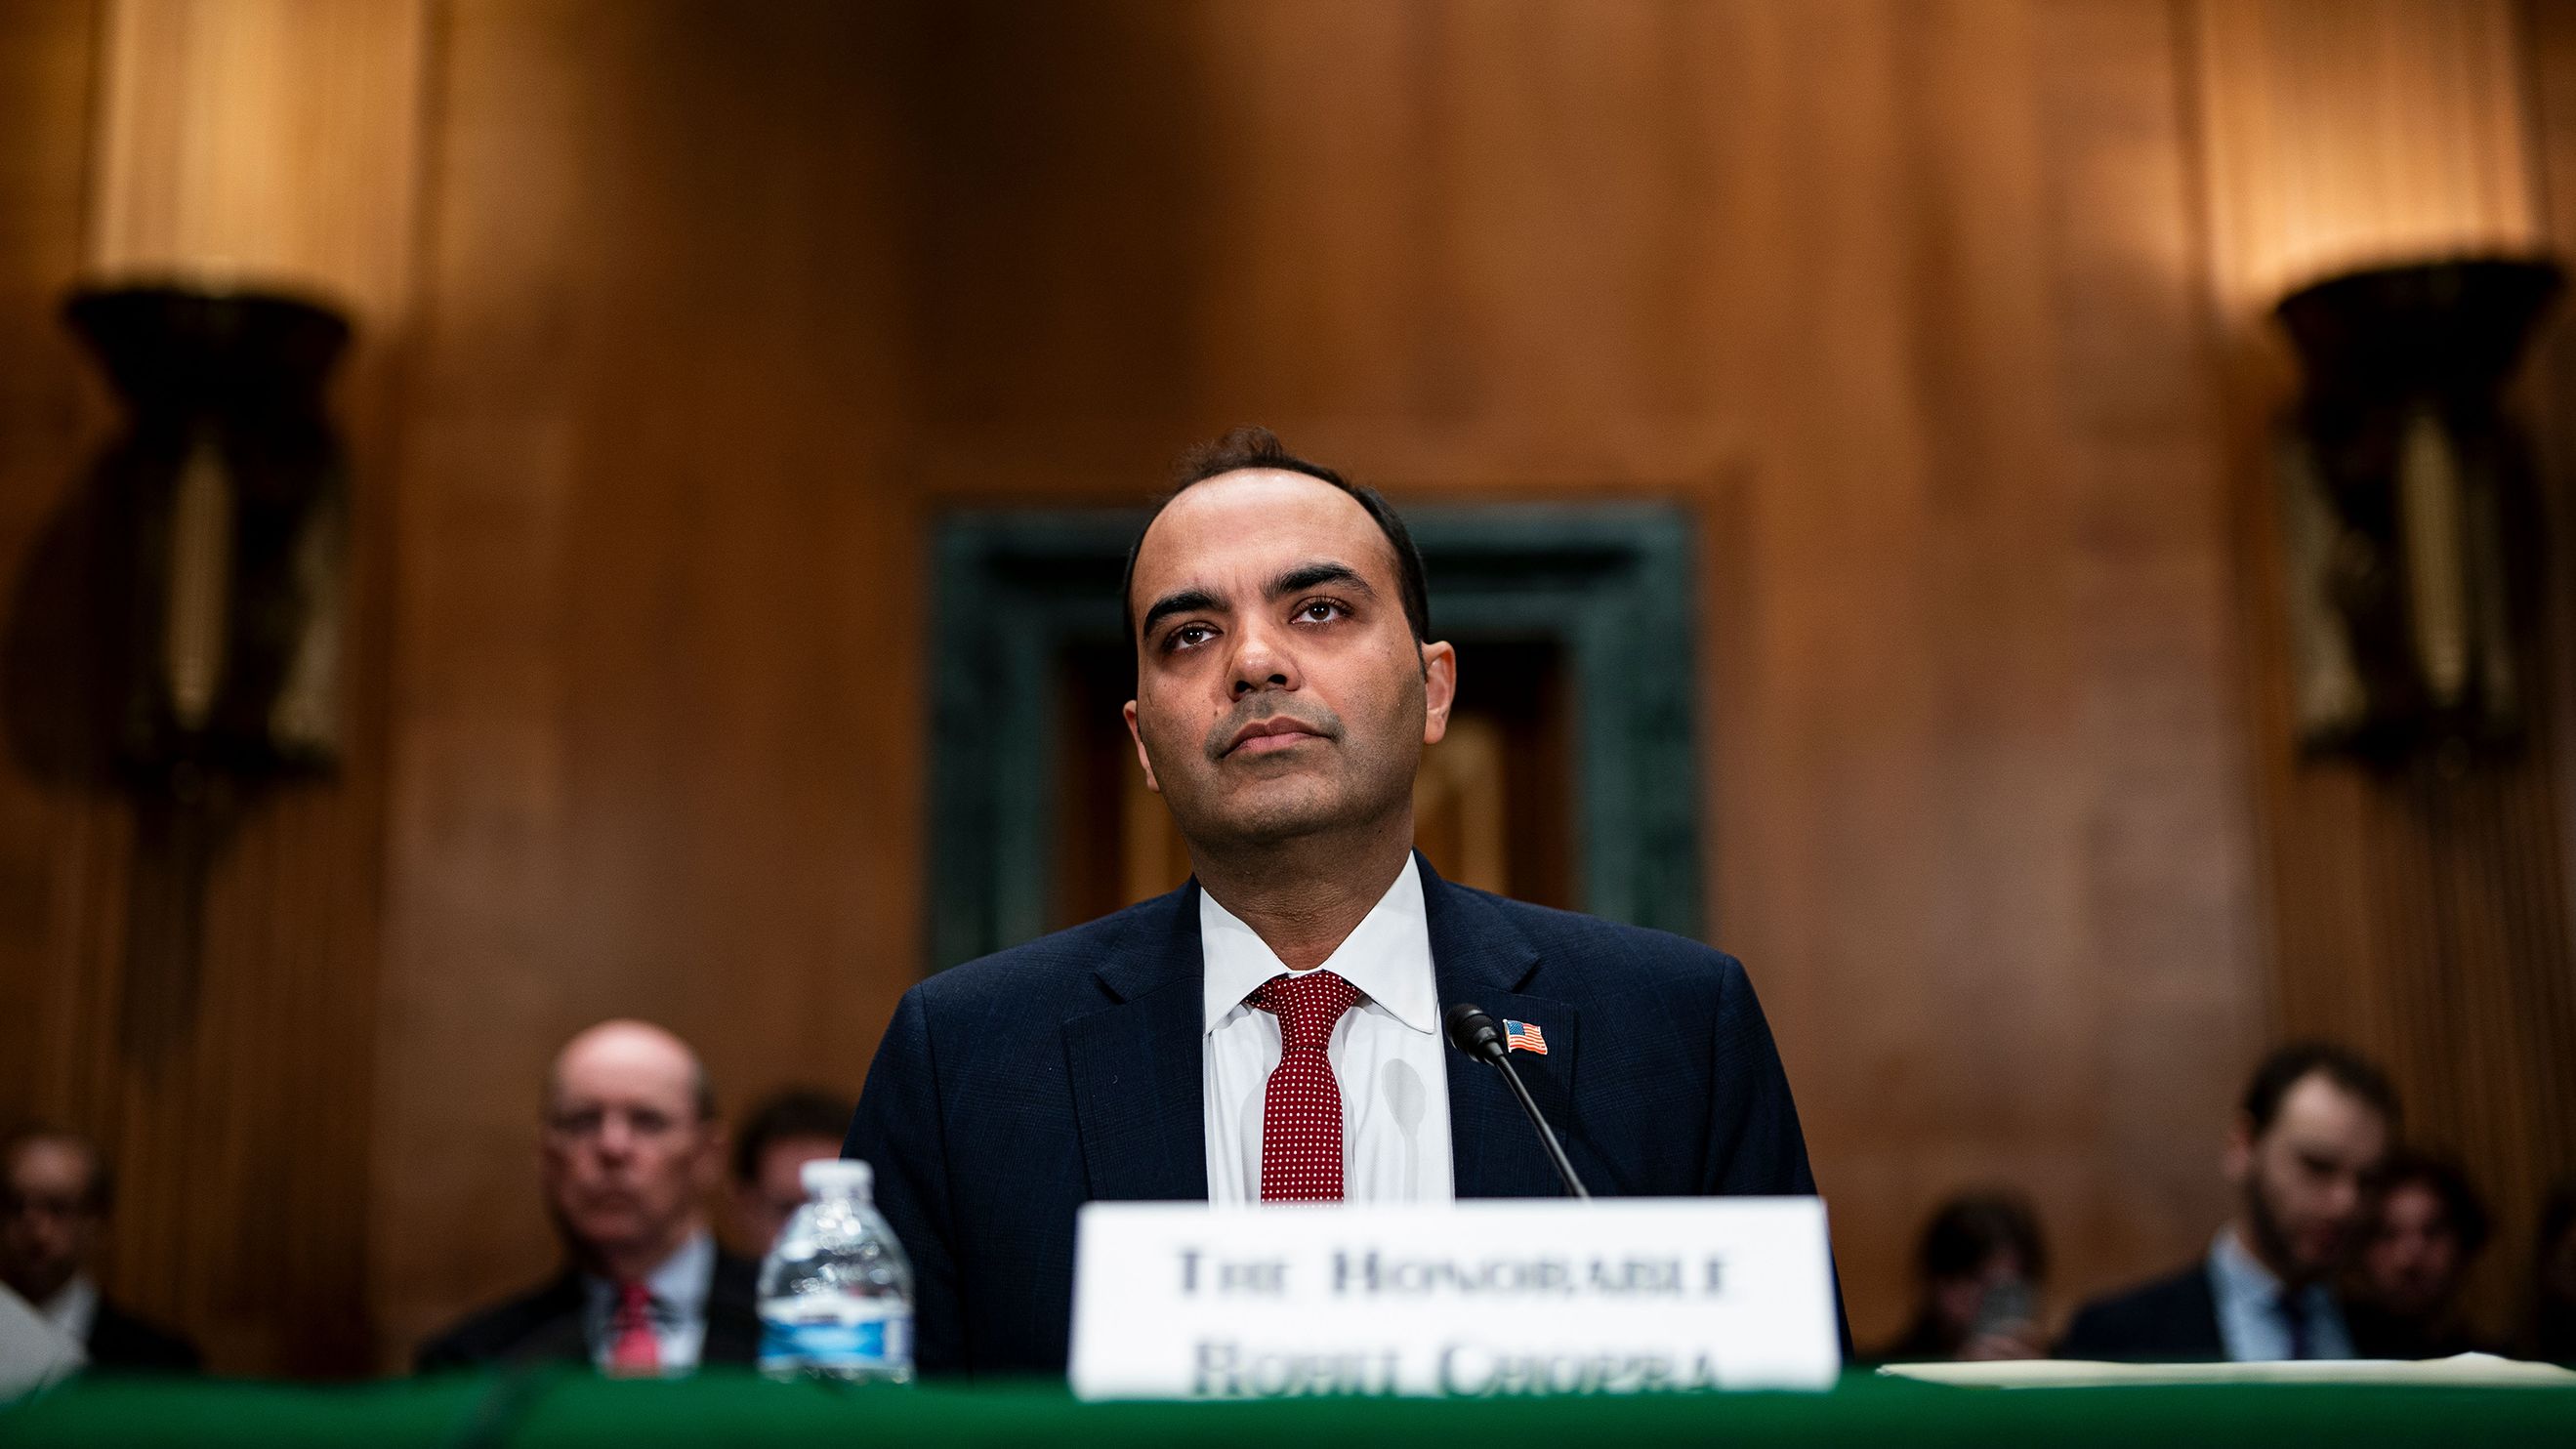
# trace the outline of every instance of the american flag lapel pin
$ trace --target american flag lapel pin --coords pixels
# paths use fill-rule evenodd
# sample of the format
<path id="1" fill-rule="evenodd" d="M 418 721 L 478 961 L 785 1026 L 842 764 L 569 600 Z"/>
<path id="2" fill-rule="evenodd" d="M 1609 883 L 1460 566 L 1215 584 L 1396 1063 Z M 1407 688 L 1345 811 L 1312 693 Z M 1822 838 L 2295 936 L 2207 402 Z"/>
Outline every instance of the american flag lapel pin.
<path id="1" fill-rule="evenodd" d="M 1536 1024 L 1506 1019 L 1503 1023 L 1508 1050 L 1519 1050 L 1541 1055 L 1547 1054 L 1548 1050 L 1542 1031 Z"/>

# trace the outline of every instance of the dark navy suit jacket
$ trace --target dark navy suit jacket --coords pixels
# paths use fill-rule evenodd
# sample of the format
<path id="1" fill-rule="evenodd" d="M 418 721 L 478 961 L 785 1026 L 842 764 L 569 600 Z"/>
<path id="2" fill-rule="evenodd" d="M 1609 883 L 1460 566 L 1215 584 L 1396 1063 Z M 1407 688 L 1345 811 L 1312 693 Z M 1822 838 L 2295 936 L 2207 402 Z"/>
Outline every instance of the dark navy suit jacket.
<path id="1" fill-rule="evenodd" d="M 415 1355 L 415 1368 L 424 1373 L 501 1364 L 589 1363 L 592 1355 L 585 1333 L 586 1290 L 579 1272 L 567 1268 L 552 1280 L 524 1294 L 475 1313 L 424 1344 Z M 757 1262 L 718 1249 L 711 1272 L 699 1362 L 706 1365 L 752 1365 L 757 1359 L 760 1330 L 756 1307 Z"/>
<path id="2" fill-rule="evenodd" d="M 2093 1300 L 2079 1309 L 2056 1352 L 2060 1358 L 2117 1361 L 2223 1362 L 2228 1358 L 2206 1262 L 2197 1262 L 2179 1271 L 2128 1291 Z"/>
<path id="3" fill-rule="evenodd" d="M 873 1063 L 844 1151 L 875 1166 L 877 1202 L 909 1254 L 916 1275 L 916 1359 L 922 1373 L 1061 1374 L 1067 1365 L 1076 1207 L 1085 1201 L 1206 1199 L 1199 893 L 1194 883 L 1116 914 L 937 974 L 904 995 Z M 1512 1058 L 1585 1183 L 1596 1195 L 1807 1195 L 1815 1190 L 1787 1081 L 1747 977 L 1734 958 L 1678 936 L 1524 904 L 1443 882 L 1420 863 L 1437 996 L 1542 1027 L 1549 1053 Z M 1493 1068 L 1447 1052 L 1455 1192 L 1465 1198 L 1557 1196 L 1563 1190 L 1524 1116 Z"/>

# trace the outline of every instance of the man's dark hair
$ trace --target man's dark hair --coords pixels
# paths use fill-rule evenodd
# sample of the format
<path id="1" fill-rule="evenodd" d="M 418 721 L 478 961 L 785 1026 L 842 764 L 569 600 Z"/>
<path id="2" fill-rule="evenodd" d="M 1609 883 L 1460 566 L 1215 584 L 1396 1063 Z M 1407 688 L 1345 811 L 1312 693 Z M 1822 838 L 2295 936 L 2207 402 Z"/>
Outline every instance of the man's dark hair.
<path id="1" fill-rule="evenodd" d="M 757 1177 L 761 1159 L 773 1143 L 800 1138 L 820 1138 L 838 1142 L 846 1136 L 855 1108 L 846 1100 L 819 1089 L 798 1087 L 782 1090 L 763 1100 L 745 1119 L 733 1143 L 732 1168 L 736 1182 L 750 1183 Z"/>
<path id="2" fill-rule="evenodd" d="M 1267 469 L 1299 473 L 1323 481 L 1353 497 L 1379 527 L 1395 559 L 1402 607 L 1417 645 L 1430 639 L 1427 590 L 1422 560 L 1401 518 L 1375 489 L 1348 481 L 1335 470 L 1290 453 L 1275 434 L 1259 426 L 1241 426 L 1186 451 L 1175 464 L 1172 485 L 1158 500 L 1128 549 L 1121 588 L 1122 612 L 1130 642 L 1137 642 L 1137 620 L 1132 591 L 1137 557 L 1146 532 L 1163 509 L 1188 488 L 1222 475 L 1247 469 Z"/>
<path id="3" fill-rule="evenodd" d="M 56 1142 L 72 1146 L 82 1154 L 90 1167 L 84 1202 L 94 1216 L 105 1217 L 113 1210 L 116 1185 L 112 1167 L 95 1142 L 79 1132 L 45 1123 L 31 1123 L 13 1129 L 0 1138 L 0 1174 L 8 1171 L 23 1148 L 42 1142 Z"/>
<path id="4" fill-rule="evenodd" d="M 2286 1095 L 2297 1083 L 2313 1074 L 2323 1074 L 2331 1084 L 2375 1109 L 2393 1133 L 2403 1119 L 2398 1096 L 2383 1070 L 2357 1053 L 2330 1041 L 2312 1040 L 2290 1043 L 2274 1050 L 2259 1064 L 2244 1093 L 2242 1108 L 2254 1136 L 2259 1137 L 2269 1130 Z"/>
<path id="5" fill-rule="evenodd" d="M 2008 1192 L 1985 1192 L 1958 1196 L 1944 1203 L 1928 1222 L 1918 1246 L 1918 1266 L 1925 1279 L 1959 1278 L 1975 1274 L 1998 1253 L 2009 1250 L 2019 1256 L 2025 1276 L 2034 1283 L 2046 1278 L 2046 1253 L 2035 1213 L 2020 1194 Z"/>
<path id="6" fill-rule="evenodd" d="M 2381 1175 L 2382 1192 L 2392 1192 L 2400 1186 L 2420 1184 L 2430 1190 L 2442 1201 L 2444 1214 L 2464 1261 L 2480 1252 L 2491 1236 L 2491 1219 L 2484 1200 L 2460 1162 L 2450 1156 L 2412 1149 L 2402 1149 L 2392 1154 Z"/>

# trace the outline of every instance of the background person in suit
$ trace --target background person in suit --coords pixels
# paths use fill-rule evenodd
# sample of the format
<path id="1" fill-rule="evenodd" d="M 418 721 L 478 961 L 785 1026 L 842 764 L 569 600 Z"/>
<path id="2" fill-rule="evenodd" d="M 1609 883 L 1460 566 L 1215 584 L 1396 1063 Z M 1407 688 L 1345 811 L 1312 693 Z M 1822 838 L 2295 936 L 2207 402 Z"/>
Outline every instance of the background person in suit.
<path id="1" fill-rule="evenodd" d="M 0 1143 L 0 1278 L 66 1336 L 84 1345 L 92 1371 L 193 1372 L 202 1365 L 198 1348 L 183 1336 L 133 1316 L 100 1294 L 89 1265 L 114 1206 L 114 1173 L 94 1144 L 79 1134 L 46 1126 L 18 1130 Z"/>
<path id="2" fill-rule="evenodd" d="M 2225 1171 L 2238 1196 L 2238 1211 L 2202 1260 L 2143 1287 L 2092 1301 L 2079 1310 L 2057 1352 L 2071 1359 L 2170 1361 L 2340 1359 L 2356 1356 L 2352 1335 L 2330 1285 L 2363 1244 L 2373 1219 L 2377 1181 L 2397 1130 L 2400 1107 L 2381 1070 L 2340 1046 L 2312 1041 L 2279 1048 L 2258 1066 L 2225 1149 Z"/>
<path id="3" fill-rule="evenodd" d="M 423 1371 L 505 1362 L 590 1361 L 609 1373 L 643 1376 L 683 1374 L 703 1363 L 752 1363 L 758 1348 L 753 1262 L 720 1250 L 708 1228 L 705 1200 L 717 1177 L 724 1137 L 710 1082 L 691 1048 L 664 1029 L 636 1021 L 611 1021 L 586 1029 L 561 1050 L 548 1077 L 539 1152 L 545 1200 L 570 1261 L 561 1274 L 533 1291 L 475 1314 L 424 1346 L 417 1359 Z"/>
<path id="4" fill-rule="evenodd" d="M 1534 1029 L 1514 1057 L 1578 1171 L 1597 1194 L 1813 1193 L 1789 1086 L 1746 975 L 1733 959 L 1695 942 L 1447 885 L 1413 850 L 1412 786 L 1423 748 L 1443 738 L 1458 675 L 1457 651 L 1432 637 L 1420 559 L 1383 499 L 1248 428 L 1196 453 L 1130 555 L 1127 607 L 1139 678 L 1126 713 L 1148 784 L 1163 795 L 1196 870 L 1182 890 L 935 976 L 904 995 L 877 1053 L 845 1150 L 875 1165 L 880 1203 L 917 1271 L 917 1363 L 922 1372 L 1062 1373 L 1067 1361 L 1075 1209 L 1092 1199 L 1422 1201 L 1559 1194 L 1558 1180 L 1497 1073 L 1444 1046 L 1442 1008 L 1465 1001 Z"/>
<path id="5" fill-rule="evenodd" d="M 804 1162 L 838 1157 L 853 1109 L 848 1099 L 808 1088 L 791 1088 L 770 1096 L 745 1117 L 734 1135 L 731 1166 L 731 1197 L 736 1243 L 750 1256 L 765 1256 L 787 1221 L 806 1200 L 800 1172 Z"/>
<path id="6" fill-rule="evenodd" d="M 2427 1359 L 2495 1349 L 2462 1318 L 2457 1302 L 2470 1270 L 2489 1238 L 2490 1222 L 2483 1199 L 2457 1161 L 2443 1156 L 2401 1149 L 2384 1169 L 2376 1221 L 2352 1272 L 2345 1305 L 2358 1353 L 2369 1358 Z"/>

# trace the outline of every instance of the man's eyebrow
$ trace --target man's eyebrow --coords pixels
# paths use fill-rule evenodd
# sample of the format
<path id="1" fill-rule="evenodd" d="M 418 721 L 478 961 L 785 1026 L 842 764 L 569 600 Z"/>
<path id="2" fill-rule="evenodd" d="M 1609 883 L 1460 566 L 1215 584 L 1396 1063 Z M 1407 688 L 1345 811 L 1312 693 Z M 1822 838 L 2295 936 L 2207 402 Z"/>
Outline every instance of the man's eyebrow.
<path id="1" fill-rule="evenodd" d="M 1157 623 L 1164 618 L 1175 613 L 1198 611 L 1219 611 L 1222 607 L 1220 601 L 1208 590 L 1193 587 L 1168 594 L 1157 600 L 1146 612 L 1139 626 L 1139 638 L 1150 635 Z"/>
<path id="2" fill-rule="evenodd" d="M 1280 575 L 1270 587 L 1269 594 L 1273 598 L 1326 584 L 1344 585 L 1364 594 L 1374 595 L 1374 591 L 1366 579 L 1348 565 L 1330 560 L 1320 560 L 1300 565 Z"/>

